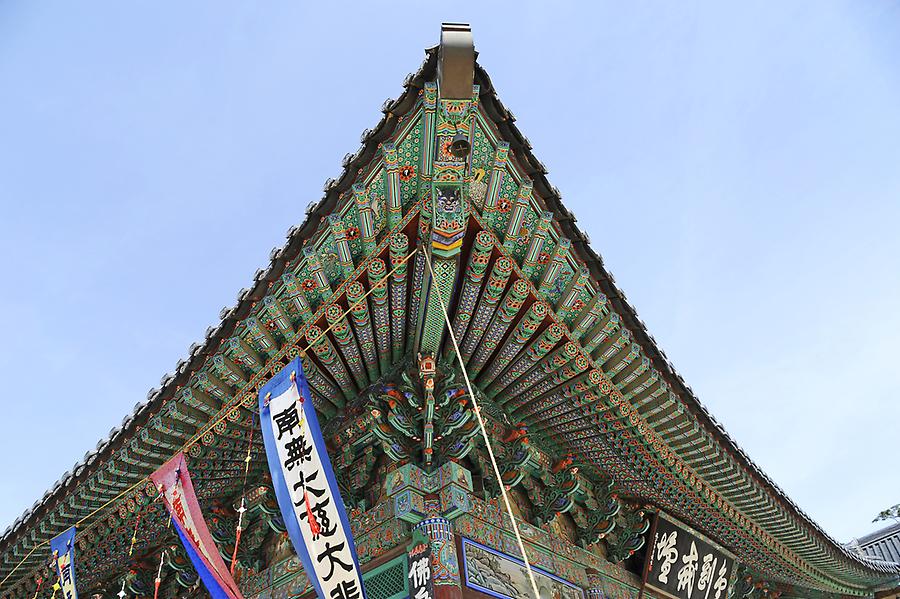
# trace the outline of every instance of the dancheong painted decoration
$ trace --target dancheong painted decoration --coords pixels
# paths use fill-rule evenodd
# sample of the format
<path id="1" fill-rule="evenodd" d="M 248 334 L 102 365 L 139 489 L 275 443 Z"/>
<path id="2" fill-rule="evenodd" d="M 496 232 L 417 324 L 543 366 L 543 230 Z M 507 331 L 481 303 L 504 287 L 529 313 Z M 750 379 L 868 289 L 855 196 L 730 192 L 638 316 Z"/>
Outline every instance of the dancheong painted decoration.
<path id="1" fill-rule="evenodd" d="M 475 57 L 471 34 L 466 25 L 444 24 L 439 45 L 427 51 L 422 68 L 406 78 L 401 96 L 384 104 L 382 120 L 362 135 L 361 147 L 344 158 L 342 175 L 325 183 L 324 197 L 308 205 L 305 221 L 292 227 L 284 244 L 207 333 L 133 412 L 0 536 L 0 597 L 15 599 L 50 598 L 58 581 L 48 542 L 74 526 L 75 579 L 80 597 L 203 597 L 206 592 L 149 475 L 182 451 L 210 537 L 244 598 L 314 597 L 317 592 L 291 542 L 271 479 L 259 417 L 259 391 L 291 362 L 299 359 L 336 483 L 346 514 L 364 589 L 343 585 L 323 590 L 333 597 L 403 598 L 428 594 L 440 599 L 468 597 L 639 597 L 871 597 L 896 584 L 900 566 L 852 552 L 829 537 L 758 468 L 707 412 L 669 363 L 594 252 Z M 302 524 L 328 516 L 311 495 L 309 505 L 293 496 Z M 655 583 L 644 585 L 651 545 L 656 552 Z M 668 582 L 660 581 L 660 561 L 671 559 Z"/>

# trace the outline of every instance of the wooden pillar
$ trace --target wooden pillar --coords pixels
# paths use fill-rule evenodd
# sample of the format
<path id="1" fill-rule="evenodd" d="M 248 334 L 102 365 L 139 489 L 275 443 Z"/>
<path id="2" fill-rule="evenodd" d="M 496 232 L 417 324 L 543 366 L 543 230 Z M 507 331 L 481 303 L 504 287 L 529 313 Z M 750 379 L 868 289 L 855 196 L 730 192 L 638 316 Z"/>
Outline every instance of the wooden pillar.
<path id="1" fill-rule="evenodd" d="M 435 595 L 435 599 L 462 599 L 462 589 L 459 568 L 460 561 L 457 553 L 452 524 L 448 519 L 441 517 L 433 517 L 424 520 L 415 526 L 415 529 L 421 531 L 430 541 L 432 553 L 432 570 Z"/>

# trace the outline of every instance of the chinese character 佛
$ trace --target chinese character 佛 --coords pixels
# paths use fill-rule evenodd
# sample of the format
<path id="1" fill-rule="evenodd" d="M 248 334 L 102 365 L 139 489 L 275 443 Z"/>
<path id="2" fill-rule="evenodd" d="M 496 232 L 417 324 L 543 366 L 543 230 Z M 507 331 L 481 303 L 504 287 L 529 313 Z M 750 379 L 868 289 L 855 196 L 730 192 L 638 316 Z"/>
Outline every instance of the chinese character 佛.
<path id="1" fill-rule="evenodd" d="M 408 576 L 411 582 L 412 588 L 418 588 L 426 586 L 431 574 L 430 570 L 429 557 L 428 555 L 424 555 L 413 562 L 410 566 L 410 570 Z"/>

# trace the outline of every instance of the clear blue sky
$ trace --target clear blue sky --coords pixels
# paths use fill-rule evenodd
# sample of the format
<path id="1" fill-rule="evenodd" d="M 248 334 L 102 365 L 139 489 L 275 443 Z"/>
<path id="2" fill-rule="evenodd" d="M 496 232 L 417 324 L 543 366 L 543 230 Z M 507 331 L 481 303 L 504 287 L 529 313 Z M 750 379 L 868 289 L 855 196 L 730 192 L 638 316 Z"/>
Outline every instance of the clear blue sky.
<path id="1" fill-rule="evenodd" d="M 578 8 L 565 3 L 453 3 L 453 9 L 385 1 L 355 8 L 338 2 L 39 2 L 7 0 L 0 5 L 0 303 L 4 332 L 0 352 L 0 464 L 0 530 L 8 525 L 132 409 L 230 304 L 321 191 L 324 180 L 339 173 L 342 155 L 357 150 L 360 132 L 378 122 L 382 100 L 399 94 L 404 75 L 417 69 L 442 20 L 471 20 L 481 61 L 610 270 L 686 380 L 745 449 L 806 511 L 841 541 L 869 532 L 875 512 L 900 500 L 897 435 L 900 412 L 900 4 L 885 1 L 736 3 L 594 2 Z"/>

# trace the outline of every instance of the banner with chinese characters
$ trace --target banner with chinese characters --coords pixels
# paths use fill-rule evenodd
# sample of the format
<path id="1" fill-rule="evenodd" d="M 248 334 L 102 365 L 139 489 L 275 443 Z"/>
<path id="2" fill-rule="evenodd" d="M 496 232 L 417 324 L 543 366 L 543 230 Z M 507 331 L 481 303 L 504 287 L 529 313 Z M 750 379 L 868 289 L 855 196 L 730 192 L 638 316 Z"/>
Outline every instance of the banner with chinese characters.
<path id="1" fill-rule="evenodd" d="M 172 522 L 188 556 L 213 599 L 242 599 L 242 596 L 209 532 L 198 503 L 187 466 L 184 454 L 178 453 L 150 476 L 151 480 L 160 492 L 171 517 Z"/>
<path id="2" fill-rule="evenodd" d="M 76 590 L 74 552 L 75 547 L 74 542 L 77 529 L 73 526 L 51 540 L 50 545 L 59 578 L 59 583 L 63 599 L 77 599 L 78 595 Z"/>
<path id="3" fill-rule="evenodd" d="M 407 552 L 408 568 L 408 587 L 410 599 L 434 599 L 434 594 L 432 577 L 431 558 L 432 552 L 428 540 L 424 538 L 424 542 L 415 543 Z"/>
<path id="4" fill-rule="evenodd" d="M 260 421 L 274 489 L 291 541 L 320 599 L 365 599 L 365 594 L 355 546 L 347 515 L 327 452 L 300 360 L 296 358 L 261 389 L 259 397 Z"/>
<path id="5" fill-rule="evenodd" d="M 736 566 L 734 557 L 696 532 L 661 513 L 657 517 L 652 543 L 648 548 L 646 568 L 646 586 L 675 599 L 726 599 L 731 578 Z"/>

